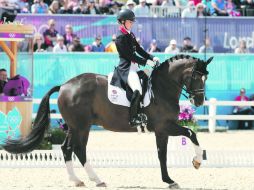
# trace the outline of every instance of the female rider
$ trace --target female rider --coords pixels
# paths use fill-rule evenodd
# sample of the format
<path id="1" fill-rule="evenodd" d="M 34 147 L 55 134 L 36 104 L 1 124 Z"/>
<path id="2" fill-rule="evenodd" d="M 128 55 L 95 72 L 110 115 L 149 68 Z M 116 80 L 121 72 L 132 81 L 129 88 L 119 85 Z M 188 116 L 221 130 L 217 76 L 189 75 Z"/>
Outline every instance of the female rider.
<path id="1" fill-rule="evenodd" d="M 117 20 L 119 24 L 119 32 L 115 41 L 117 50 L 118 51 L 120 60 L 119 64 L 116 68 L 111 82 L 112 85 L 120 87 L 126 89 L 127 85 L 132 89 L 133 93 L 131 100 L 130 111 L 130 122 L 131 126 L 136 127 L 142 124 L 142 122 L 147 123 L 147 117 L 144 113 L 140 113 L 140 105 L 142 94 L 142 89 L 139 78 L 137 72 L 139 68 L 139 65 L 145 66 L 147 64 L 153 67 L 158 61 L 159 63 L 159 58 L 153 56 L 149 54 L 140 46 L 136 40 L 135 35 L 131 31 L 132 28 L 135 21 L 135 15 L 130 9 L 125 9 L 120 11 L 117 17 Z M 137 52 L 140 56 L 136 55 Z"/>

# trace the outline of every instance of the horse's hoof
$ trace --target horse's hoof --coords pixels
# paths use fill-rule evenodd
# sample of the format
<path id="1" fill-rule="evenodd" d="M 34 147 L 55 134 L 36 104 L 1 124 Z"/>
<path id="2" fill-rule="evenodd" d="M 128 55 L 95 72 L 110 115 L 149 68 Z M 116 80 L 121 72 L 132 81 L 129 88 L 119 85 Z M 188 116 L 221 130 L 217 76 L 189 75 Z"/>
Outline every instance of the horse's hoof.
<path id="1" fill-rule="evenodd" d="M 97 183 L 96 187 L 107 187 L 106 183 L 104 182 L 102 182 L 98 184 Z"/>
<path id="2" fill-rule="evenodd" d="M 178 184 L 174 182 L 174 183 L 169 184 L 169 189 L 180 189 L 180 186 Z"/>
<path id="3" fill-rule="evenodd" d="M 201 163 L 197 161 L 194 159 L 193 159 L 192 163 L 195 169 L 199 169 L 201 165 Z"/>
<path id="4" fill-rule="evenodd" d="M 75 186 L 77 187 L 81 187 L 85 186 L 84 182 L 80 181 L 79 182 L 75 182 Z"/>

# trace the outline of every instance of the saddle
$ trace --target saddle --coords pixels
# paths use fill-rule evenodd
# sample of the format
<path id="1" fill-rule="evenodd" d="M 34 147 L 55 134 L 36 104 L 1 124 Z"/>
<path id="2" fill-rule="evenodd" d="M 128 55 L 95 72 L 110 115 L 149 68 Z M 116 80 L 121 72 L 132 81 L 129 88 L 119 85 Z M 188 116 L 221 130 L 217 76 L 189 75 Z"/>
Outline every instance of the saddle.
<path id="1" fill-rule="evenodd" d="M 130 103 L 133 92 L 129 86 L 126 87 L 126 90 L 117 86 L 114 86 L 110 84 L 111 81 L 113 76 L 113 72 L 110 72 L 108 76 L 108 99 L 109 99 L 111 103 L 118 105 L 127 106 L 125 107 L 130 107 Z M 147 107 L 150 103 L 152 96 L 153 98 L 152 86 L 148 77 L 145 73 L 144 71 L 139 71 L 138 74 L 141 83 L 142 89 L 142 97 L 143 107 Z"/>

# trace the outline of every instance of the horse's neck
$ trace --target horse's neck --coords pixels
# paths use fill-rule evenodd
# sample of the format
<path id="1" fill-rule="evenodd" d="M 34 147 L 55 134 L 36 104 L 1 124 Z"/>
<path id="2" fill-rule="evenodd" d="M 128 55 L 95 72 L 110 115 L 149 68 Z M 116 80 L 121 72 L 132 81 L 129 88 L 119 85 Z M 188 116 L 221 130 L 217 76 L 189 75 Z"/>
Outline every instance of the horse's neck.
<path id="1" fill-rule="evenodd" d="M 180 65 L 172 64 L 170 66 L 166 68 L 166 65 L 162 66 L 165 67 L 157 71 L 152 80 L 153 84 L 153 89 L 155 96 L 158 96 L 167 100 L 168 101 L 179 101 L 183 85 L 183 83 L 181 79 L 183 74 L 184 66 L 184 64 L 178 64 Z"/>

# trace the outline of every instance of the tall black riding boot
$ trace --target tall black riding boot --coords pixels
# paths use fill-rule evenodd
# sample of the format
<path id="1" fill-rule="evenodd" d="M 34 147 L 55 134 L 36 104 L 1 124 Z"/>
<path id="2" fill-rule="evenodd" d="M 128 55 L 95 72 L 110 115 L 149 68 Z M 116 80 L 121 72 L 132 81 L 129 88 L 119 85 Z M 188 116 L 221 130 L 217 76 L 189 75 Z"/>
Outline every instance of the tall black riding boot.
<path id="1" fill-rule="evenodd" d="M 130 108 L 130 123 L 133 127 L 137 127 L 138 126 L 143 124 L 141 123 L 147 123 L 147 116 L 143 113 L 140 114 L 140 103 L 142 98 L 141 95 L 137 89 L 136 92 L 135 90 L 132 96 Z"/>

